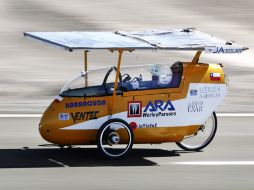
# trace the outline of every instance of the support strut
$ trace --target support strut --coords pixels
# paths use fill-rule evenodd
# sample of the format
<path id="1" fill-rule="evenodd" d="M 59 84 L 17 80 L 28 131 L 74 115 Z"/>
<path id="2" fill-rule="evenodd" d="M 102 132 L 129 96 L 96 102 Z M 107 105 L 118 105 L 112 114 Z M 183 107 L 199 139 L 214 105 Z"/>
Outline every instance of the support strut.
<path id="1" fill-rule="evenodd" d="M 117 66 L 116 75 L 114 86 L 114 88 L 112 100 L 112 106 L 110 111 L 112 116 L 113 113 L 115 113 L 115 109 L 116 97 L 116 93 L 118 85 L 118 81 L 120 72 L 120 69 L 122 57 L 123 49 L 119 49 L 118 52 L 119 53 L 118 58 L 118 62 Z"/>
<path id="2" fill-rule="evenodd" d="M 88 67 L 88 52 L 90 51 L 86 50 L 84 52 L 84 70 L 86 74 L 85 77 L 85 87 L 89 86 L 88 85 L 88 77 L 86 71 L 87 73 Z"/>

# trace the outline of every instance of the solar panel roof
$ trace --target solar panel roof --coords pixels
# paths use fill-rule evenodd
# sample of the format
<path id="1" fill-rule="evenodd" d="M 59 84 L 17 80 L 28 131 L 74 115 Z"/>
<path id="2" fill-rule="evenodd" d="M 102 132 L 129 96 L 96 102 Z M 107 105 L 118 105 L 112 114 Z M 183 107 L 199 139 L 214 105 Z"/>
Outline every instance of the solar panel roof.
<path id="1" fill-rule="evenodd" d="M 224 40 L 202 32 L 191 29 L 177 29 L 173 30 L 153 30 L 133 32 L 118 31 L 114 32 L 47 32 L 25 32 L 24 35 L 28 37 L 32 38 L 71 50 L 80 49 L 88 50 L 95 49 L 154 49 L 161 50 L 159 49 L 170 50 L 205 50 L 206 47 L 215 46 L 225 46 L 235 45 Z M 237 45 L 237 46 L 243 50 L 246 49 L 242 46 Z"/>

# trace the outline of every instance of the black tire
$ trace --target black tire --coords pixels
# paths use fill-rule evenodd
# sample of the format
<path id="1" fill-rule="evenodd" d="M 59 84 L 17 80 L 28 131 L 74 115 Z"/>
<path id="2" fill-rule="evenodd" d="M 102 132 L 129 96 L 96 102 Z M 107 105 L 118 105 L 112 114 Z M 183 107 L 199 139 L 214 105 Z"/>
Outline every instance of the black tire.
<path id="1" fill-rule="evenodd" d="M 119 159 L 124 157 L 129 153 L 132 148 L 134 139 L 134 135 L 133 132 L 128 123 L 123 120 L 119 119 L 115 118 L 117 119 L 111 119 L 106 122 L 102 125 L 98 131 L 97 136 L 97 146 L 99 151 L 104 157 L 112 159 Z M 110 147 L 117 146 L 125 146 L 120 143 L 114 144 L 110 144 L 106 143 L 110 140 L 107 140 L 112 136 L 110 136 L 112 133 L 117 134 L 117 131 L 113 131 L 111 128 L 112 123 L 114 125 L 119 125 L 126 130 L 127 133 L 125 134 L 128 134 L 128 141 L 126 147 L 120 149 L 118 148 L 114 150 L 112 149 L 114 148 L 106 148 L 103 146 L 112 146 Z M 114 151 L 118 153 L 115 153 L 109 152 L 109 150 Z M 118 135 L 119 139 L 121 139 L 120 135 L 119 137 Z"/>
<path id="2" fill-rule="evenodd" d="M 212 130 L 208 137 L 204 142 L 200 144 L 195 146 L 189 145 L 185 143 L 185 139 L 184 139 L 180 142 L 175 143 L 181 148 L 184 150 L 189 151 L 198 151 L 204 148 L 208 145 L 210 144 L 214 137 L 216 133 L 217 129 L 217 119 L 216 114 L 214 111 L 209 119 L 212 117 L 213 123 L 213 125 Z M 195 136 L 193 137 L 189 137 L 191 138 L 195 138 Z"/>

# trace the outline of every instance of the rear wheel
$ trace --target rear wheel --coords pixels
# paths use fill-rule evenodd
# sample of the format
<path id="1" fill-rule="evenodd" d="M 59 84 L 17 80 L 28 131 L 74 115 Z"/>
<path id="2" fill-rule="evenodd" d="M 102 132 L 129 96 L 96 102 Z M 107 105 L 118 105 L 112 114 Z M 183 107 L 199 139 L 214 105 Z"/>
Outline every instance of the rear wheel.
<path id="1" fill-rule="evenodd" d="M 127 155 L 131 149 L 133 145 L 133 136 L 134 138 L 133 132 L 128 123 L 123 120 L 119 119 L 112 119 L 104 123 L 98 131 L 97 138 L 97 145 L 99 150 L 102 154 L 104 156 L 108 158 L 111 158 L 116 159 L 121 158 Z"/>
<path id="2" fill-rule="evenodd" d="M 216 114 L 214 111 L 211 116 L 208 119 L 199 129 L 196 133 L 190 136 L 185 137 L 181 142 L 177 142 L 176 144 L 181 148 L 188 151 L 197 151 L 202 149 L 206 147 L 213 139 L 216 133 L 217 129 L 217 119 Z"/>

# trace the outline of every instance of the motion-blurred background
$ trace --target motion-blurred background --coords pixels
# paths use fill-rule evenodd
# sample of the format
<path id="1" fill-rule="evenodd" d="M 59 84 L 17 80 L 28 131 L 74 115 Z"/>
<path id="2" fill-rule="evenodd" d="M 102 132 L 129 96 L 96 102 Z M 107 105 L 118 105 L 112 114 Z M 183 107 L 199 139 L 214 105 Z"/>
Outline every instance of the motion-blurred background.
<path id="1" fill-rule="evenodd" d="M 141 0 L 137 1 L 123 0 L 93 0 L 89 1 L 79 0 L 68 1 L 64 0 L 0 0 L 0 113 L 42 113 L 64 84 L 83 69 L 83 51 L 76 51 L 71 53 L 62 49 L 32 41 L 23 37 L 23 32 L 28 31 L 100 31 L 131 30 L 164 29 L 195 27 L 200 30 L 228 40 L 233 40 L 250 48 L 248 52 L 241 55 L 202 55 L 201 61 L 206 61 L 210 63 L 223 63 L 225 71 L 230 79 L 228 96 L 224 102 L 219 108 L 217 112 L 253 112 L 254 108 L 253 102 L 254 98 L 254 53 L 253 49 L 254 45 L 254 1 L 248 0 L 222 0 L 218 1 L 202 0 L 187 0 L 183 1 L 169 0 Z M 124 65 L 130 65 L 162 62 L 181 61 L 191 60 L 192 54 L 188 53 L 181 54 L 170 52 L 163 52 L 159 53 L 147 52 L 124 53 Z M 116 65 L 116 55 L 106 51 L 89 53 L 89 69 Z"/>

